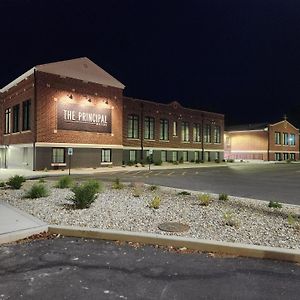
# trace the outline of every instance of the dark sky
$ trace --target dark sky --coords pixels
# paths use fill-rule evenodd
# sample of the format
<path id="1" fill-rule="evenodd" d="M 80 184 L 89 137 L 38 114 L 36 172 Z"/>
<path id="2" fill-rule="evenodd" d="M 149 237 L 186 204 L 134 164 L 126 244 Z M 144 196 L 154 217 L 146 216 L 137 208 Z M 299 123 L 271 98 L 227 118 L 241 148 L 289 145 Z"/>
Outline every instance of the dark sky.
<path id="1" fill-rule="evenodd" d="M 0 86 L 2 87 L 35 65 L 50 62 L 84 56 L 88 57 L 126 85 L 125 95 L 168 103 L 176 99 L 186 106 L 225 113 L 228 124 L 251 122 L 279 121 L 286 112 L 290 120 L 295 120 L 300 101 L 300 0 L 211 0 L 177 1 L 109 0 L 105 1 L 47 0 L 0 0 Z"/>

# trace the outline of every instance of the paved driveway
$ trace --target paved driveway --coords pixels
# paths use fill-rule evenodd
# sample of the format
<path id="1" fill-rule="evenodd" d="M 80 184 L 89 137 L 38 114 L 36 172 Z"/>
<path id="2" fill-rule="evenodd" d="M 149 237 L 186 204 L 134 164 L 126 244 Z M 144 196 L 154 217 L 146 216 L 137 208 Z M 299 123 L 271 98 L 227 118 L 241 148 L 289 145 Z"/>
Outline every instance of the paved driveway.
<path id="1" fill-rule="evenodd" d="M 300 164 L 232 164 L 222 167 L 215 167 L 192 169 L 180 169 L 158 170 L 150 171 L 140 168 L 133 171 L 128 171 L 125 169 L 117 173 L 112 172 L 90 175 L 86 175 L 78 176 L 81 178 L 95 177 L 104 180 L 113 180 L 117 175 L 121 180 L 128 181 L 142 181 L 151 184 L 168 186 L 186 189 L 197 190 L 205 192 L 224 193 L 237 196 L 290 203 L 300 205 Z"/>
<path id="2" fill-rule="evenodd" d="M 16 245 L 0 246 L 0 299 L 28 299 L 32 300 L 63 299 L 173 299 L 287 299 L 299 299 L 300 287 L 300 266 L 292 263 L 242 258 L 232 258 L 212 257 L 207 254 L 181 254 L 168 252 L 148 246 L 135 249 L 127 245 L 121 246 L 111 242 L 70 238 L 46 240 Z"/>

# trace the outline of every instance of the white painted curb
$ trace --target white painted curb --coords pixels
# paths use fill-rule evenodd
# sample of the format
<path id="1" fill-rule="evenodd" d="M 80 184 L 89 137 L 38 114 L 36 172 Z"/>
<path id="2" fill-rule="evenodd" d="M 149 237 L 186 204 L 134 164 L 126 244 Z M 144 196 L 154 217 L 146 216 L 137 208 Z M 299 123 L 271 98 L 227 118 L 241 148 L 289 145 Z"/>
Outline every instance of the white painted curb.
<path id="1" fill-rule="evenodd" d="M 135 242 L 146 244 L 168 246 L 172 246 L 178 248 L 187 247 L 185 248 L 207 252 L 211 252 L 223 254 L 227 254 L 246 257 L 281 260 L 300 263 L 300 251 L 298 250 L 261 246 L 243 244 L 208 240 L 189 238 L 174 236 L 168 236 L 157 234 L 112 230 L 99 229 L 84 227 L 49 225 L 49 233 L 53 233 L 60 234 L 64 236 L 81 237 L 87 238 L 118 241 Z"/>

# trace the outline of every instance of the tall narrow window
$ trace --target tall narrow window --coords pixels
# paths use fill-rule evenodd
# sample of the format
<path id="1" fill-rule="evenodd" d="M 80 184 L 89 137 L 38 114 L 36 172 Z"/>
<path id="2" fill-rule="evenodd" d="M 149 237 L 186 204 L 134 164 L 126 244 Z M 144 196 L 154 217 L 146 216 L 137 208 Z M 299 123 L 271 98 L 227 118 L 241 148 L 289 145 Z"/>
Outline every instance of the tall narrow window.
<path id="1" fill-rule="evenodd" d="M 9 108 L 5 110 L 5 128 L 4 132 L 5 134 L 9 134 L 11 131 L 11 108 Z"/>
<path id="2" fill-rule="evenodd" d="M 24 102 L 23 103 L 23 120 L 22 129 L 23 131 L 32 129 L 30 127 L 30 112 L 31 102 L 32 101 L 28 100 Z"/>
<path id="3" fill-rule="evenodd" d="M 144 138 L 147 139 L 153 140 L 154 138 L 154 122 L 155 122 L 153 117 L 145 117 L 144 126 Z"/>
<path id="4" fill-rule="evenodd" d="M 283 145 L 288 145 L 289 144 L 288 139 L 288 133 L 285 133 L 284 131 L 283 136 Z"/>
<path id="5" fill-rule="evenodd" d="M 219 125 L 215 125 L 214 130 L 214 143 L 221 143 L 221 127 Z"/>
<path id="6" fill-rule="evenodd" d="M 13 107 L 13 131 L 14 133 L 19 131 L 19 117 L 20 105 L 18 104 Z"/>
<path id="7" fill-rule="evenodd" d="M 111 162 L 111 149 L 102 149 L 101 152 L 101 162 L 107 163 L 105 162 Z"/>
<path id="8" fill-rule="evenodd" d="M 279 132 L 275 132 L 275 144 L 277 145 L 281 145 L 281 133 Z"/>
<path id="9" fill-rule="evenodd" d="M 136 150 L 130 150 L 129 153 L 129 161 L 132 162 L 136 163 L 137 159 L 137 154 Z"/>
<path id="10" fill-rule="evenodd" d="M 65 163 L 65 148 L 52 148 L 52 163 Z"/>
<path id="11" fill-rule="evenodd" d="M 166 162 L 167 160 L 167 151 L 163 150 L 161 152 L 161 160 L 162 162 Z"/>
<path id="12" fill-rule="evenodd" d="M 175 121 L 173 121 L 173 136 L 177 136 L 178 135 L 177 130 L 177 122 Z"/>
<path id="13" fill-rule="evenodd" d="M 204 142 L 207 143 L 211 143 L 211 125 L 207 124 L 206 123 L 205 127 Z"/>
<path id="14" fill-rule="evenodd" d="M 185 142 L 189 141 L 189 123 L 187 122 L 182 122 L 181 131 L 181 138 L 183 142 Z"/>
<path id="15" fill-rule="evenodd" d="M 199 124 L 194 124 L 193 129 L 193 141 L 196 142 L 201 142 L 201 125 Z"/>
<path id="16" fill-rule="evenodd" d="M 139 117 L 136 115 L 128 115 L 128 125 L 127 123 L 128 129 L 128 138 L 139 138 Z"/>
<path id="17" fill-rule="evenodd" d="M 160 122 L 160 140 L 169 140 L 169 124 L 168 120 L 164 119 L 161 119 Z"/>
<path id="18" fill-rule="evenodd" d="M 290 134 L 290 136 L 289 141 L 291 146 L 295 146 L 295 142 L 296 142 L 295 138 L 295 134 Z"/>

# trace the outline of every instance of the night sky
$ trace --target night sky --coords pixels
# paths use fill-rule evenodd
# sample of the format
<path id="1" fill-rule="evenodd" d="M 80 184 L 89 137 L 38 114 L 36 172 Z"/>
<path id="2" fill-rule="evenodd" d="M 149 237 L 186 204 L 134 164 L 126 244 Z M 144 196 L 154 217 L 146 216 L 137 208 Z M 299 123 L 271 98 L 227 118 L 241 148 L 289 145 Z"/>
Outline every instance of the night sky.
<path id="1" fill-rule="evenodd" d="M 241 0 L 145 1 L 109 0 L 105 1 L 73 0 L 0 0 L 0 88 L 35 65 L 86 56 L 126 85 L 124 95 L 167 103 L 176 100 L 185 106 L 224 113 L 228 124 L 280 121 L 285 113 L 289 120 L 300 127 L 300 0 Z"/>

